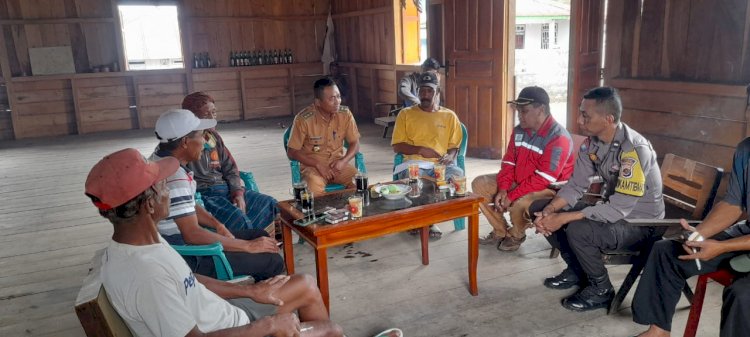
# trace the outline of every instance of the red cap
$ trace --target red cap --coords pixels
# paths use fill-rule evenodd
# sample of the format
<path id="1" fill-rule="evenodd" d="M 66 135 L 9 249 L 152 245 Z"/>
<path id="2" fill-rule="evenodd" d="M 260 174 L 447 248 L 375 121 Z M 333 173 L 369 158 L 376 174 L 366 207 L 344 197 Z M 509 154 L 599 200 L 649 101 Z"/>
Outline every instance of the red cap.
<path id="1" fill-rule="evenodd" d="M 179 161 L 173 157 L 167 157 L 154 162 L 147 161 L 137 149 L 128 148 L 106 156 L 95 165 L 90 171 L 85 184 L 85 193 L 100 200 L 94 201 L 94 205 L 101 210 L 108 210 L 124 204 L 137 196 L 158 182 L 172 175 L 179 168 Z"/>

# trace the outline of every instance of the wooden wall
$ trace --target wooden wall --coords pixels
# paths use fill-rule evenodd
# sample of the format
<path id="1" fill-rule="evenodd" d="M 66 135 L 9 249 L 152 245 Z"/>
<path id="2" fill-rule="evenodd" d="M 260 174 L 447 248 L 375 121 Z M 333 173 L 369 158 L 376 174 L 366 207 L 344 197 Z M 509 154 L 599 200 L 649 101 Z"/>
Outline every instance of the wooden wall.
<path id="1" fill-rule="evenodd" d="M 129 0 L 2 0 L 0 4 L 0 83 L 7 87 L 7 96 L 0 94 L 0 139 L 52 136 L 152 127 L 160 114 L 168 109 L 178 107 L 185 94 L 199 90 L 207 91 L 216 98 L 220 120 L 227 121 L 292 115 L 312 101 L 312 82 L 323 73 L 320 61 L 330 0 L 190 0 L 178 1 L 185 69 L 90 73 L 93 67 L 117 63 L 120 69 L 126 69 L 115 3 L 137 2 Z M 72 46 L 76 74 L 33 76 L 28 55 L 29 47 Z M 247 67 L 227 67 L 230 51 L 292 49 L 296 64 Z M 192 69 L 192 52 L 208 52 L 219 67 L 210 69 Z M 3 97 L 7 97 L 5 104 L 13 111 L 7 112 L 3 105 Z"/>
<path id="2" fill-rule="evenodd" d="M 395 21 L 400 9 L 393 0 L 350 1 L 344 0 L 332 0 L 332 9 L 335 32 L 337 59 L 341 64 L 342 71 L 348 78 L 348 83 L 351 88 L 350 101 L 345 103 L 349 105 L 360 123 L 370 122 L 375 118 L 388 114 L 389 105 L 376 103 L 395 103 L 399 101 L 396 93 L 398 80 L 406 73 L 419 70 L 418 66 L 396 65 L 396 48 L 397 30 Z"/>
<path id="3" fill-rule="evenodd" d="M 706 1 L 702 0 L 644 0 L 642 9 L 637 1 L 621 0 L 609 0 L 605 70 L 605 82 L 620 89 L 624 105 L 623 120 L 651 140 L 660 157 L 669 152 L 722 167 L 728 172 L 731 168 L 732 153 L 736 144 L 745 137 L 750 136 L 750 116 L 747 87 L 750 82 L 750 57 L 747 52 L 750 45 L 750 7 L 747 0 Z"/>

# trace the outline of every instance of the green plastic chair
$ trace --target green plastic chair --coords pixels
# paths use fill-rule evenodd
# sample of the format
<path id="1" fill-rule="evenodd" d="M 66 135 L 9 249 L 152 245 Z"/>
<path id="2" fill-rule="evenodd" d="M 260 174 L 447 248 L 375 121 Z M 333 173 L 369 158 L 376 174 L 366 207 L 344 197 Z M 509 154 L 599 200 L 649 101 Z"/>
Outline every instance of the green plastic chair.
<path id="1" fill-rule="evenodd" d="M 206 245 L 171 245 L 181 256 L 211 256 L 214 263 L 217 279 L 227 281 L 247 276 L 241 275 L 234 275 L 233 271 L 224 253 L 222 244 L 218 242 Z M 258 192 L 259 188 L 251 172 L 245 172 L 241 171 L 240 176 L 244 183 L 246 189 Z M 200 193 L 196 191 L 194 199 L 197 205 L 204 207 L 204 203 Z"/>
<path id="2" fill-rule="evenodd" d="M 302 180 L 299 161 L 289 158 L 291 170 L 292 182 L 294 184 L 301 182 Z M 360 152 L 355 153 L 355 166 L 360 172 L 365 173 L 367 172 L 363 154 Z M 325 188 L 325 192 L 330 192 L 334 191 L 343 190 L 346 186 L 339 184 L 328 184 Z M 285 153 L 288 149 L 287 145 L 290 137 L 292 126 L 290 126 L 285 132 L 283 137 L 283 141 Z M 348 142 L 344 141 L 344 147 L 348 149 Z"/>
<path id="3" fill-rule="evenodd" d="M 467 140 L 468 136 L 466 126 L 461 122 L 462 136 L 462 140 L 460 144 L 456 161 L 457 162 L 457 166 L 463 170 L 466 175 L 465 161 L 465 157 L 467 149 Z M 454 225 L 456 231 L 465 229 L 466 218 L 459 218 L 454 220 Z M 394 156 L 394 168 L 404 162 L 404 155 L 400 153 L 396 153 Z M 398 180 L 398 176 L 395 174 L 393 174 L 393 181 Z"/>

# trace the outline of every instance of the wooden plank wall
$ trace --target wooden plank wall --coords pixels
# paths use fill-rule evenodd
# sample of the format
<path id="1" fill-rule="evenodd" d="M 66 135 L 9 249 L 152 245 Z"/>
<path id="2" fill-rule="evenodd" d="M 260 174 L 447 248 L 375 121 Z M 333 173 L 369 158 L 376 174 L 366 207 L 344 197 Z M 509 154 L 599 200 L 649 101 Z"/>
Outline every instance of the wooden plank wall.
<path id="1" fill-rule="evenodd" d="M 120 40 L 119 23 L 113 3 L 126 3 L 131 0 L 2 0 L 0 4 L 0 67 L 6 74 L 3 84 L 8 84 L 10 113 L 4 110 L 0 94 L 0 139 L 52 136 L 136 128 L 151 128 L 160 114 L 168 109 L 179 107 L 183 96 L 192 91 L 206 91 L 216 98 L 220 121 L 229 121 L 290 115 L 312 100 L 312 82 L 308 76 L 323 74 L 320 61 L 330 0 L 299 0 L 277 1 L 253 0 L 187 0 L 179 2 L 183 50 L 186 60 L 192 60 L 192 51 L 209 53 L 220 67 L 212 69 L 193 69 L 189 61 L 184 69 L 87 74 L 94 66 L 123 64 L 124 53 Z M 76 74 L 44 76 L 33 76 L 28 55 L 29 47 L 72 46 Z M 293 50 L 295 64 L 228 68 L 229 51 L 280 49 Z"/>
<path id="2" fill-rule="evenodd" d="M 389 105 L 379 105 L 375 103 L 394 103 L 398 101 L 396 94 L 397 83 L 403 73 L 419 70 L 418 66 L 396 65 L 396 34 L 395 15 L 399 9 L 396 5 L 397 1 L 389 0 L 354 1 L 332 0 L 333 21 L 335 29 L 337 58 L 351 88 L 351 102 L 347 103 L 359 121 L 367 121 L 388 114 Z"/>
<path id="3" fill-rule="evenodd" d="M 605 73 L 605 83 L 620 89 L 624 106 L 623 120 L 651 140 L 660 156 L 670 152 L 731 170 L 732 154 L 736 143 L 750 135 L 747 86 L 750 81 L 750 8 L 748 0 L 705 1 L 699 0 L 646 0 L 642 2 L 623 0 L 609 0 Z"/>
<path id="4" fill-rule="evenodd" d="M 184 0 L 183 15 L 189 22 L 188 38 L 193 52 L 209 52 L 213 60 L 217 61 L 220 66 L 228 66 L 230 51 L 291 49 L 296 62 L 302 63 L 319 61 L 324 41 L 326 29 L 325 24 L 330 4 L 330 0 L 296 0 L 278 1 L 256 0 Z"/>
<path id="5" fill-rule="evenodd" d="M 181 73 L 174 73 L 172 74 L 150 75 L 141 75 L 133 77 L 133 85 L 135 89 L 136 97 L 138 128 L 153 128 L 160 114 L 170 109 L 179 108 L 184 97 L 187 93 L 187 81 L 185 75 Z"/>

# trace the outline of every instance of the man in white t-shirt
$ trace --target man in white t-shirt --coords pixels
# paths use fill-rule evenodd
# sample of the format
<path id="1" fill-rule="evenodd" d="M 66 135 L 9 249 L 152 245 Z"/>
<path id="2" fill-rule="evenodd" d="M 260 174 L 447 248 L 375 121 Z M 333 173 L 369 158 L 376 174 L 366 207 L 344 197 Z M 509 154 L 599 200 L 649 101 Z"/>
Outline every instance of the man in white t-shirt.
<path id="1" fill-rule="evenodd" d="M 342 336 L 341 328 L 330 321 L 314 280 L 307 275 L 277 276 L 255 284 L 236 284 L 219 281 L 205 276 L 193 274 L 185 262 L 164 240 L 157 231 L 158 222 L 168 216 L 170 201 L 165 179 L 177 170 L 179 162 L 171 157 L 152 162 L 148 161 L 136 149 L 126 149 L 108 155 L 93 167 L 86 180 L 85 191 L 99 211 L 114 227 L 112 239 L 104 255 L 101 273 L 103 285 L 113 306 L 135 336 L 202 336 L 207 333 L 215 336 Z"/>

